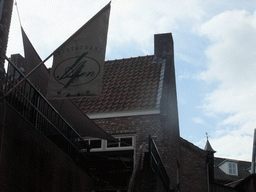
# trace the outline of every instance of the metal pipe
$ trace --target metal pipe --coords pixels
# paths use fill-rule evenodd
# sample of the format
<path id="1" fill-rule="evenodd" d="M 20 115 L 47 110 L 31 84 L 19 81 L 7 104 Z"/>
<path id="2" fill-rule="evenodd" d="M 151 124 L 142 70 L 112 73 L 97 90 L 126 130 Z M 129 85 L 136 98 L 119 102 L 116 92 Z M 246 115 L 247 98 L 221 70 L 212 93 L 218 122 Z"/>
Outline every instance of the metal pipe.
<path id="1" fill-rule="evenodd" d="M 254 129 L 254 136 L 253 145 L 252 158 L 252 162 L 251 166 L 252 174 L 255 174 L 255 157 L 256 153 L 255 155 L 256 147 L 256 129 Z"/>

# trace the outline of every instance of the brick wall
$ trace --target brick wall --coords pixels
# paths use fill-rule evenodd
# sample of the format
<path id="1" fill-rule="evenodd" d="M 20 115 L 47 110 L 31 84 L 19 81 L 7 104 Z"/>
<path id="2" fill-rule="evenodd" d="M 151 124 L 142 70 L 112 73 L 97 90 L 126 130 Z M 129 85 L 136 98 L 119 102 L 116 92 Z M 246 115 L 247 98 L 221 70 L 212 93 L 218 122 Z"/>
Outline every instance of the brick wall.
<path id="1" fill-rule="evenodd" d="M 181 172 L 180 181 L 180 190 L 183 192 L 190 192 L 194 191 L 199 192 L 206 192 L 207 190 L 207 176 L 206 157 L 206 153 L 192 144 L 187 141 L 182 139 L 181 146 L 181 163 L 180 168 Z"/>
<path id="2" fill-rule="evenodd" d="M 12 11 L 13 5 L 13 0 L 4 0 L 4 2 L 2 12 L 2 16 L 0 20 L 0 57 L 0 88 L 2 88 L 2 81 L 4 66 L 4 58 L 2 54 L 5 54 L 6 52 L 8 37 L 10 25 Z M 1 89 L 0 92 L 2 91 Z"/>
<path id="3" fill-rule="evenodd" d="M 5 110 L 6 118 L 4 124 L 1 124 L 0 129 L 1 152 L 0 165 L 0 191 L 34 191 L 71 192 L 69 191 L 82 192 L 91 191 L 93 183 L 92 178 L 84 171 L 68 156 L 37 130 L 27 122 L 14 111 L 10 107 L 6 106 Z M 4 106 L 0 104 L 0 108 L 4 108 Z"/>
<path id="4" fill-rule="evenodd" d="M 171 165 L 169 169 L 170 178 L 174 178 L 171 181 L 171 187 L 175 187 L 178 181 L 177 175 L 179 170 L 178 167 L 180 163 L 180 140 L 178 114 L 177 98 L 176 87 L 175 70 L 174 61 L 174 51 L 173 38 L 171 33 L 164 34 L 155 34 L 155 57 L 160 58 L 165 60 L 165 68 L 163 86 L 160 109 L 162 118 L 162 127 L 164 127 L 165 131 L 164 133 L 168 139 L 166 142 L 168 142 L 169 149 L 168 150 L 168 158 Z"/>
<path id="5" fill-rule="evenodd" d="M 164 120 L 160 115 L 146 115 L 142 116 L 138 116 L 120 117 L 111 118 L 97 119 L 92 120 L 104 130 L 110 134 L 114 135 L 115 134 L 134 134 L 136 137 L 136 151 L 138 151 L 138 148 L 144 143 L 148 144 L 149 134 L 153 138 L 157 146 L 162 159 L 168 174 L 169 174 L 171 180 L 177 182 L 177 169 L 173 170 L 173 158 L 176 164 L 176 159 L 171 150 L 169 141 L 170 139 L 166 133 L 166 128 L 164 125 L 165 118 Z"/>

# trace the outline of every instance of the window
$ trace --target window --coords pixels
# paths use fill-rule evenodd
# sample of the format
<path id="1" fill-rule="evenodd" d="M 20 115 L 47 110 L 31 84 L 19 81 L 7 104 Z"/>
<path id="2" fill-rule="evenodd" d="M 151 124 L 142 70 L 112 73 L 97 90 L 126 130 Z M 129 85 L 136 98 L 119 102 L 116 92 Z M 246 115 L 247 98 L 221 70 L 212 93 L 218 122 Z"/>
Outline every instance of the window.
<path id="1" fill-rule="evenodd" d="M 91 138 L 93 139 L 85 139 L 85 140 L 91 147 L 91 151 L 104 151 L 121 150 L 125 150 L 134 149 L 135 142 L 134 140 L 134 136 L 130 136 L 126 135 L 124 136 L 116 136 L 114 137 L 118 140 L 116 141 L 110 141 L 99 139 Z"/>
<path id="2" fill-rule="evenodd" d="M 216 167 L 218 167 L 224 172 L 228 175 L 231 175 L 238 176 L 238 162 L 234 161 L 229 161 L 225 160 L 225 161 L 221 163 L 221 164 Z"/>
<path id="3" fill-rule="evenodd" d="M 228 166 L 229 166 L 228 169 L 228 173 L 231 175 L 237 175 L 237 164 L 235 163 L 229 163 Z"/>
<path id="4" fill-rule="evenodd" d="M 119 146 L 119 142 L 117 141 L 107 141 L 107 148 L 119 147 L 117 146 Z"/>
<path id="5" fill-rule="evenodd" d="M 117 141 L 107 141 L 107 148 L 120 148 L 129 147 L 133 146 L 133 138 L 131 137 L 121 137 L 117 138 L 119 140 Z"/>
<path id="6" fill-rule="evenodd" d="M 90 145 L 92 149 L 102 149 L 103 146 L 102 141 L 101 139 L 85 139 L 86 142 Z"/>
<path id="7" fill-rule="evenodd" d="M 131 146 L 133 145 L 132 140 L 133 142 L 132 137 L 127 137 L 129 138 L 120 138 L 120 147 L 124 147 Z"/>

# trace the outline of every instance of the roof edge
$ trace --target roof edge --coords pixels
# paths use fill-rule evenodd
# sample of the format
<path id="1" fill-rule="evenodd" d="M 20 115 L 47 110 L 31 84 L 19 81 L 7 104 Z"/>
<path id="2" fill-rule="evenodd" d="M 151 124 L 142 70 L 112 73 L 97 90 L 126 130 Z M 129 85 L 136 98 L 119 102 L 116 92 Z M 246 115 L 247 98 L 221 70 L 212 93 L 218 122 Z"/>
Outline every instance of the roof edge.
<path id="1" fill-rule="evenodd" d="M 138 110 L 124 111 L 120 111 L 99 113 L 87 113 L 86 115 L 91 119 L 97 119 L 108 118 L 121 117 L 134 116 L 151 115 L 156 114 L 160 114 L 160 109 L 147 109 L 143 110 Z"/>

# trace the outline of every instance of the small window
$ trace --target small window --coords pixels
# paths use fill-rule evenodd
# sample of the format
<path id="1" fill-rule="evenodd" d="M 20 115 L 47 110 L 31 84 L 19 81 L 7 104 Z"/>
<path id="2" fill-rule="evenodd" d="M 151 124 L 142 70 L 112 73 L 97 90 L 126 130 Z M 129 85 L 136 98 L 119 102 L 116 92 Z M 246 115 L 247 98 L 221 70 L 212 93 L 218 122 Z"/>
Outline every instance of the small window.
<path id="1" fill-rule="evenodd" d="M 229 163 L 229 167 L 228 170 L 230 175 L 237 175 L 237 164 L 235 163 Z"/>
<path id="2" fill-rule="evenodd" d="M 133 138 L 131 137 L 121 137 L 117 138 L 119 140 L 117 141 L 107 141 L 107 148 L 114 148 L 125 147 L 129 147 L 133 146 Z"/>
<path id="3" fill-rule="evenodd" d="M 91 146 L 92 151 L 104 151 L 127 150 L 134 149 L 135 142 L 134 140 L 134 136 L 115 136 L 116 140 L 115 141 L 111 141 L 95 138 L 84 138 L 84 141 L 88 143 L 87 144 Z"/>
<path id="4" fill-rule="evenodd" d="M 121 138 L 120 141 L 120 147 L 123 147 L 132 146 L 132 138 Z"/>
<path id="5" fill-rule="evenodd" d="M 117 141 L 107 141 L 107 147 L 109 148 L 118 147 L 119 146 L 119 142 Z"/>
<path id="6" fill-rule="evenodd" d="M 94 148 L 101 148 L 101 140 L 91 140 L 90 143 L 91 147 Z"/>
<path id="7" fill-rule="evenodd" d="M 86 143 L 91 146 L 92 149 L 98 149 L 102 148 L 102 140 L 100 139 L 92 139 L 90 140 L 85 140 Z"/>

